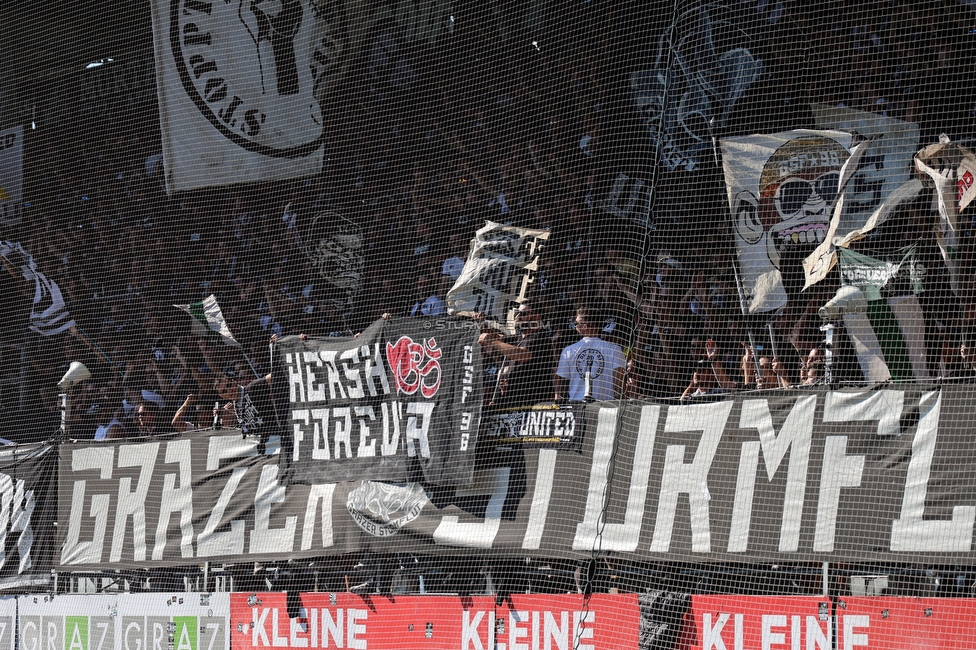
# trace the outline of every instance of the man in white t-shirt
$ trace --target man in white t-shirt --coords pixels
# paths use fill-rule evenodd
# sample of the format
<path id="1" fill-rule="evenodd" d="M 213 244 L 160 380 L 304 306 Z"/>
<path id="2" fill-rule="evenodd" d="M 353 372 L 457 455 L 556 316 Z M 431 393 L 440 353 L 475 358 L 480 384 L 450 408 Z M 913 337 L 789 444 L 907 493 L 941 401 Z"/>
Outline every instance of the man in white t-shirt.
<path id="1" fill-rule="evenodd" d="M 576 329 L 582 337 L 580 341 L 564 348 L 560 356 L 556 374 L 556 400 L 567 398 L 572 401 L 584 400 L 586 376 L 589 372 L 592 397 L 598 401 L 612 400 L 622 396 L 626 366 L 625 355 L 619 346 L 599 338 L 602 323 L 593 309 L 581 308 L 577 312 L 575 323 Z"/>

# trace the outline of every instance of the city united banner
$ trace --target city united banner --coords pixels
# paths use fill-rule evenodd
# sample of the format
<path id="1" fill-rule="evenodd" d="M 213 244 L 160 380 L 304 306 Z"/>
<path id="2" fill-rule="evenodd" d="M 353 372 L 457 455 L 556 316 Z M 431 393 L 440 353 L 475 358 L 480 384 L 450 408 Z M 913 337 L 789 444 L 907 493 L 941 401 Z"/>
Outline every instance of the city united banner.
<path id="1" fill-rule="evenodd" d="M 297 336 L 283 338 L 277 345 L 273 380 L 276 408 L 283 425 L 282 461 L 288 482 L 313 483 L 367 479 L 391 481 L 423 480 L 434 485 L 464 485 L 471 484 L 482 397 L 479 327 L 470 319 L 452 318 L 428 320 L 404 318 L 378 321 L 357 337 L 302 340 Z"/>
<path id="2" fill-rule="evenodd" d="M 160 117 L 167 191 L 172 192 L 217 185 L 293 178 L 321 171 L 323 126 L 320 105 L 315 96 L 313 73 L 315 67 L 317 18 L 311 0 L 282 3 L 231 3 L 209 0 L 154 0 L 153 23 Z"/>

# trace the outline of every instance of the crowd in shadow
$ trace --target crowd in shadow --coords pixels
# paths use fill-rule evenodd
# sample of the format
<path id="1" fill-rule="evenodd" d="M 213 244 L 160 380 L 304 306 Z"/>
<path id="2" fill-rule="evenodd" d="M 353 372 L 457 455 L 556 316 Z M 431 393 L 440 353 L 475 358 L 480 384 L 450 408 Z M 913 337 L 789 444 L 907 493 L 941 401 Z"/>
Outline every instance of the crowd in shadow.
<path id="1" fill-rule="evenodd" d="M 770 320 L 743 316 L 726 197 L 707 141 L 694 171 L 655 170 L 664 166 L 641 121 L 628 79 L 633 70 L 651 66 L 662 24 L 636 30 L 636 21 L 647 12 L 631 2 L 615 7 L 579 2 L 551 15 L 544 28 L 526 19 L 503 37 L 491 10 L 472 11 L 456 36 L 436 42 L 402 40 L 385 64 L 368 45 L 329 95 L 325 168 L 313 177 L 166 195 L 157 116 L 136 115 L 68 146 L 60 130 L 29 132 L 25 166 L 28 201 L 21 224 L 0 229 L 3 240 L 19 241 L 62 292 L 77 327 L 57 337 L 28 336 L 21 330 L 31 297 L 16 276 L 3 278 L 11 304 L 2 340 L 26 350 L 25 394 L 4 432 L 15 441 L 45 439 L 56 429 L 56 384 L 70 361 L 83 360 L 95 376 L 73 394 L 72 437 L 91 438 L 146 411 L 157 427 L 169 427 L 174 415 L 198 428 L 213 425 L 226 383 L 247 385 L 270 372 L 272 335 L 347 336 L 383 315 L 440 317 L 476 230 L 488 221 L 551 231 L 527 302 L 534 340 L 544 336 L 530 373 L 517 371 L 528 359 L 514 351 L 528 334 L 483 337 L 488 402 L 505 393 L 513 372 L 543 385 L 532 397 L 560 396 L 560 354 L 584 337 L 599 339 L 618 350 L 624 366 L 607 398 L 686 399 L 705 394 L 822 383 L 826 352 L 816 309 L 837 290 L 834 278 L 807 292 Z M 960 139 L 973 131 L 973 11 L 954 2 L 877 2 L 759 3 L 729 3 L 720 10 L 749 24 L 738 31 L 765 34 L 750 56 L 762 60 L 762 73 L 729 113 L 725 133 L 812 126 L 800 103 L 818 102 L 868 111 L 920 124 L 922 146 L 947 132 Z M 919 256 L 928 269 L 923 302 L 930 376 L 949 377 L 969 373 L 970 297 L 952 293 L 933 233 L 938 214 L 928 198 L 916 201 L 861 245 L 875 254 L 920 241 Z M 642 223 L 606 209 L 608 189 L 621 169 L 661 183 Z M 186 313 L 173 307 L 215 295 L 241 349 L 191 335 Z M 830 354 L 834 380 L 861 379 L 851 344 L 840 333 Z M 331 266 L 322 266 L 308 244 L 324 232 L 347 235 Z M 5 356 L 8 369 L 22 357 Z"/>

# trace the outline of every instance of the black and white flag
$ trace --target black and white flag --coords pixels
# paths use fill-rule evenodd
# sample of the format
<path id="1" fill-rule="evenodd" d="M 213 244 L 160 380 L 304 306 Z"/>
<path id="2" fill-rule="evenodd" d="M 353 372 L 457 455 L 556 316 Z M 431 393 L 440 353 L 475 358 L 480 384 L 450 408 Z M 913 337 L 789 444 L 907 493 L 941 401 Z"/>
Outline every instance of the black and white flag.
<path id="1" fill-rule="evenodd" d="M 526 295 L 538 266 L 538 257 L 549 236 L 549 230 L 531 230 L 488 221 L 477 233 L 471 244 L 469 254 L 462 271 L 456 282 L 447 295 L 448 313 L 461 316 L 470 316 L 477 313 L 484 314 L 486 324 L 514 335 L 514 313 Z"/>
<path id="2" fill-rule="evenodd" d="M 36 588 L 50 582 L 55 550 L 57 481 L 57 451 L 55 446 L 43 444 L 0 447 L 0 589 L 23 589 Z"/>
<path id="3" fill-rule="evenodd" d="M 7 263 L 17 268 L 25 280 L 34 284 L 34 291 L 29 326 L 30 330 L 46 336 L 51 336 L 64 332 L 75 325 L 75 321 L 71 318 L 61 291 L 56 282 L 50 279 L 38 269 L 32 257 L 19 243 L 3 241 L 0 244 L 0 254 Z"/>
<path id="4" fill-rule="evenodd" d="M 587 432 L 580 449 L 527 445 L 474 467 L 469 485 L 432 486 L 418 482 L 371 480 L 363 474 L 346 481 L 285 482 L 282 477 L 285 453 L 258 452 L 257 442 L 234 431 L 199 432 L 174 438 L 60 444 L 57 566 L 66 570 L 144 568 L 216 562 L 260 562 L 359 552 L 432 554 L 456 558 L 469 551 L 518 558 L 533 556 L 588 560 L 594 551 L 635 561 L 776 563 L 826 561 L 972 565 L 976 513 L 976 449 L 973 445 L 971 384 L 933 386 L 888 384 L 871 389 L 766 391 L 672 405 L 633 401 L 586 405 Z M 355 420 L 353 450 L 358 449 L 363 430 Z M 370 426 L 366 442 L 382 437 Z M 9 550 L 20 532 L 7 536 Z"/>
<path id="5" fill-rule="evenodd" d="M 314 94 L 317 48 L 323 45 L 317 34 L 316 4 L 308 0 L 232 3 L 207 0 L 154 0 L 153 21 L 162 138 L 167 190 L 173 192 L 218 185 L 293 178 L 321 171 L 323 130 L 321 108 Z"/>

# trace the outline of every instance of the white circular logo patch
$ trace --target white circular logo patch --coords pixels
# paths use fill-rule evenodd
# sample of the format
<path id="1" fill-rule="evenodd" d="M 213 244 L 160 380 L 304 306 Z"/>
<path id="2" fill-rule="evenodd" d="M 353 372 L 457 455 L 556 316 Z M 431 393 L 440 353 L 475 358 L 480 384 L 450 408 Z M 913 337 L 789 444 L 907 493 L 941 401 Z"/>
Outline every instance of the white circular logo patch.
<path id="1" fill-rule="evenodd" d="M 347 509 L 354 520 L 365 532 L 378 537 L 388 537 L 396 534 L 404 526 L 418 517 L 424 507 L 429 501 L 422 487 L 418 483 L 400 484 L 392 484 L 369 481 L 364 481 L 361 485 L 349 493 L 347 500 Z"/>
<path id="2" fill-rule="evenodd" d="M 577 354 L 575 366 L 579 377 L 581 378 L 585 377 L 586 372 L 590 372 L 590 377 L 594 379 L 602 375 L 604 370 L 605 362 L 603 355 L 598 348 L 585 348 Z"/>

